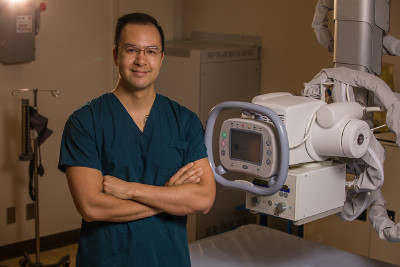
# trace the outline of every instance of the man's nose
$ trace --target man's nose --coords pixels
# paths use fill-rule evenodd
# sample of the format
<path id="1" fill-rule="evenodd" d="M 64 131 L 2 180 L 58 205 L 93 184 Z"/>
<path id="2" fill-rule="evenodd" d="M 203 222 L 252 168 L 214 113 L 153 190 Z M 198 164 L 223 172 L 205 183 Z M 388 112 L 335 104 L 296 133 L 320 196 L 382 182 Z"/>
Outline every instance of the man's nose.
<path id="1" fill-rule="evenodd" d="M 145 51 L 143 50 L 139 50 L 136 56 L 135 61 L 139 63 L 142 63 L 147 62 L 147 58 L 145 54 Z"/>

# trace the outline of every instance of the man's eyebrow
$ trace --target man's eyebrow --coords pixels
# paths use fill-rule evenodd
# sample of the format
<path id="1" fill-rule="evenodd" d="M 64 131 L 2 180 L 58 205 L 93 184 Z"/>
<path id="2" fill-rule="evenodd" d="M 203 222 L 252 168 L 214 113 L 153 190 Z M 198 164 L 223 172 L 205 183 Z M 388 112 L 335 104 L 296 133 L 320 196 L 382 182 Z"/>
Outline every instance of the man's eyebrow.
<path id="1" fill-rule="evenodd" d="M 122 47 L 128 47 L 126 46 L 130 47 L 134 47 L 141 48 L 137 45 L 129 43 L 125 43 Z M 156 45 L 151 45 L 149 46 L 145 47 L 147 48 L 156 49 L 160 48 Z"/>

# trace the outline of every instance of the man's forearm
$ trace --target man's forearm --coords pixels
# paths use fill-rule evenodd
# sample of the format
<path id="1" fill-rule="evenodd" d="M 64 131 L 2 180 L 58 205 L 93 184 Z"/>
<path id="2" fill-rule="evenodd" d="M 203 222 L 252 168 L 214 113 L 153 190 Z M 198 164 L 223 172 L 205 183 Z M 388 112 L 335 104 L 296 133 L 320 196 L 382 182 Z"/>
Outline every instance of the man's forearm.
<path id="1" fill-rule="evenodd" d="M 211 207 L 214 199 L 212 192 L 204 192 L 204 190 L 200 184 L 186 184 L 170 186 L 154 186 L 136 183 L 131 183 L 131 199 L 132 199 L 174 215 L 185 215 L 193 213 L 207 213 Z"/>
<path id="2" fill-rule="evenodd" d="M 142 219 L 155 215 L 161 212 L 161 210 L 144 204 L 133 200 L 126 200 L 120 199 L 110 195 L 104 193 L 100 193 L 97 199 L 97 201 L 85 209 L 87 211 L 80 213 L 86 221 L 99 221 L 120 222 L 124 222 Z"/>
<path id="3" fill-rule="evenodd" d="M 127 182 L 112 176 L 105 176 L 103 182 L 103 191 L 120 199 L 131 199 L 165 212 L 176 215 L 184 215 L 194 213 L 207 213 L 212 206 L 215 196 L 215 181 L 209 164 L 207 159 L 202 159 L 197 161 L 193 164 L 189 164 L 179 170 L 169 181 L 165 186 L 157 186 L 132 182 Z"/>
<path id="4" fill-rule="evenodd" d="M 152 216 L 162 211 L 158 209 L 132 200 L 124 200 L 108 194 L 104 193 L 102 185 L 103 177 L 100 171 L 94 169 L 82 167 L 67 167 L 66 173 L 69 186 L 74 203 L 79 214 L 87 221 L 100 221 L 123 222 L 141 219 Z"/>

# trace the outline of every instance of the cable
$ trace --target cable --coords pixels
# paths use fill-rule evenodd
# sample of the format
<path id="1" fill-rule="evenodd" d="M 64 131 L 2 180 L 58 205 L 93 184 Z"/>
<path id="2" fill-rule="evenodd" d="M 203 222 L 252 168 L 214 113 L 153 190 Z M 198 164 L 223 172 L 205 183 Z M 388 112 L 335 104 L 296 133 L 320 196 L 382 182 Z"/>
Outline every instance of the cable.
<path id="1" fill-rule="evenodd" d="M 292 149 L 297 147 L 304 143 L 309 137 L 310 136 L 314 125 L 316 120 L 316 112 L 315 112 L 312 118 L 308 129 L 307 132 L 306 136 L 298 143 L 289 147 L 289 149 Z"/>
<path id="2" fill-rule="evenodd" d="M 36 192 L 34 185 L 34 160 L 31 160 L 29 164 L 29 195 L 32 201 L 36 202 L 36 197 L 35 190 Z"/>
<path id="3" fill-rule="evenodd" d="M 348 102 L 352 101 L 350 99 L 349 90 L 349 86 L 350 85 L 346 84 L 346 97 Z"/>
<path id="4" fill-rule="evenodd" d="M 363 108 L 365 112 L 380 112 L 384 111 L 384 108 L 379 106 L 374 106 L 376 107 L 365 107 Z"/>
<path id="5" fill-rule="evenodd" d="M 343 83 L 341 83 L 341 87 L 342 91 L 341 89 L 342 95 L 342 102 L 346 102 L 346 93 L 345 84 Z"/>
<path id="6" fill-rule="evenodd" d="M 381 125 L 371 129 L 371 131 L 375 131 L 376 130 L 387 126 L 388 125 L 385 124 Z"/>

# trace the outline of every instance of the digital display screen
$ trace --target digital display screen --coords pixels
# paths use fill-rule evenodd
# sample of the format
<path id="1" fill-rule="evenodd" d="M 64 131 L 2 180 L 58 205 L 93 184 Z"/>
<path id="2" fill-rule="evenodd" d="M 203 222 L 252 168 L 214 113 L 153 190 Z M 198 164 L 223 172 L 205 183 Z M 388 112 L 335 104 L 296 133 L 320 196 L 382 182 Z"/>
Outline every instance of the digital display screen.
<path id="1" fill-rule="evenodd" d="M 230 153 L 231 159 L 233 159 L 250 162 L 256 164 L 261 165 L 261 161 L 262 159 L 261 155 L 262 145 L 262 135 L 259 133 L 236 129 L 231 129 L 230 134 Z"/>

